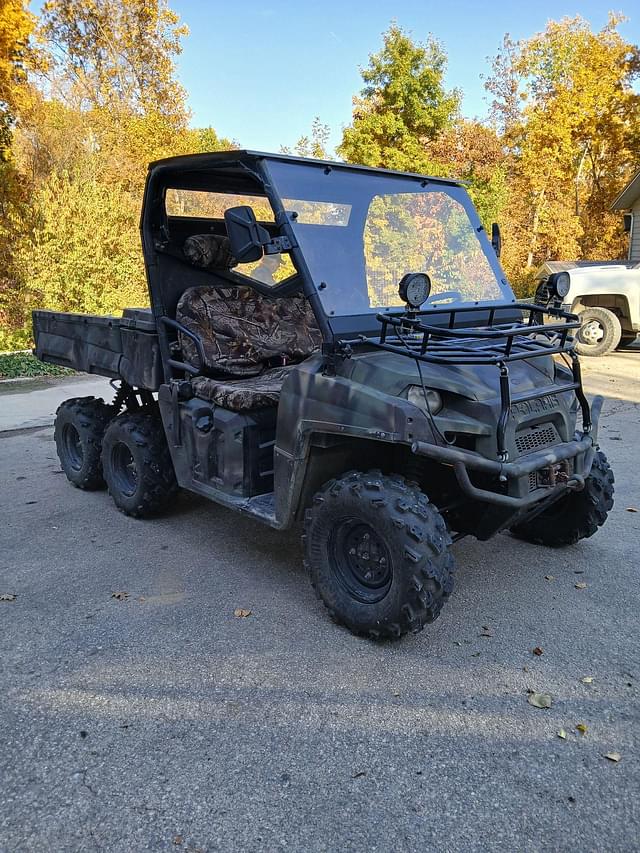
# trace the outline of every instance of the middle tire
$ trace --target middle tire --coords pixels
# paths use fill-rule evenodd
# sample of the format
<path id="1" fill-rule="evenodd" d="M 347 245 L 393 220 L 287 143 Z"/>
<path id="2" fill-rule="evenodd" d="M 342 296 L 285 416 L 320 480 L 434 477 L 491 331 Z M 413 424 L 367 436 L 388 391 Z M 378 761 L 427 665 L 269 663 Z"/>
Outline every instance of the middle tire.
<path id="1" fill-rule="evenodd" d="M 443 517 L 416 485 L 399 476 L 373 471 L 368 473 L 351 472 L 327 483 L 314 497 L 311 508 L 306 511 L 304 533 L 305 563 L 310 573 L 312 584 L 333 618 L 356 634 L 369 636 L 373 639 L 396 638 L 410 631 L 417 632 L 437 618 L 444 603 L 453 589 L 453 559 L 449 549 L 451 542 Z"/>
<path id="2" fill-rule="evenodd" d="M 135 517 L 148 517 L 159 513 L 170 504 L 178 488 L 172 461 L 161 421 L 155 414 L 125 412 L 114 419 L 109 425 L 104 435 L 102 449 L 102 469 L 109 493 L 120 510 L 126 514 Z"/>

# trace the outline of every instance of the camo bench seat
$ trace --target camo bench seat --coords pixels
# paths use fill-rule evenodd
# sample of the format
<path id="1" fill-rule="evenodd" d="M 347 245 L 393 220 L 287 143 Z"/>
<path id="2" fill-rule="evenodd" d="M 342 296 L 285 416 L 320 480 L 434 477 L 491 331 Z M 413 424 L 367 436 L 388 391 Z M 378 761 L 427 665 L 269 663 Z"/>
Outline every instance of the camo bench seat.
<path id="1" fill-rule="evenodd" d="M 248 287 L 219 288 L 206 286 L 190 288 L 183 293 L 177 305 L 176 320 L 202 340 L 204 362 L 201 375 L 191 381 L 197 395 L 236 411 L 277 405 L 280 389 L 286 375 L 285 366 L 300 362 L 319 350 L 322 336 L 308 302 L 303 295 L 270 298 Z M 199 364 L 196 344 L 183 333 L 179 337 L 184 358 L 195 365 Z"/>
<path id="2" fill-rule="evenodd" d="M 191 383 L 196 396 L 206 399 L 224 408 L 239 412 L 248 410 L 264 408 L 277 405 L 282 385 L 291 367 L 270 368 L 258 376 L 245 378 L 238 380 L 222 378 L 218 379 L 201 376 L 195 377 Z"/>

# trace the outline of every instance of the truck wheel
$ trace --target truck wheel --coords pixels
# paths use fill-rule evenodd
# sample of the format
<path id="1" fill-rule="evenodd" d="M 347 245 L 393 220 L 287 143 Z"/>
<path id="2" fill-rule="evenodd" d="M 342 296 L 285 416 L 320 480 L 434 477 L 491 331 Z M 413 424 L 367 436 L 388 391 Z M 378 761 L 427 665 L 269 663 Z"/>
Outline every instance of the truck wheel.
<path id="1" fill-rule="evenodd" d="M 620 319 L 611 311 L 605 308 L 591 307 L 581 312 L 579 316 L 582 326 L 577 330 L 575 347 L 578 354 L 588 356 L 602 356 L 614 350 L 620 342 L 622 334 Z"/>
<path id="2" fill-rule="evenodd" d="M 367 473 L 351 472 L 329 482 L 314 496 L 312 506 L 306 511 L 304 536 L 305 564 L 310 573 L 312 585 L 336 622 L 344 625 L 356 634 L 369 636 L 373 639 L 396 638 L 410 631 L 417 632 L 438 617 L 443 604 L 453 589 L 453 559 L 449 549 L 451 542 L 443 517 L 416 485 L 399 476 L 384 476 L 378 470 Z"/>
<path id="3" fill-rule="evenodd" d="M 112 410 L 103 400 L 92 397 L 67 399 L 57 409 L 54 428 L 54 438 L 61 466 L 68 479 L 74 486 L 86 490 L 95 490 L 105 487 L 101 461 L 101 446 L 106 426 L 112 416 Z"/>
<path id="4" fill-rule="evenodd" d="M 104 435 L 102 451 L 102 465 L 109 492 L 117 507 L 126 514 L 135 517 L 145 517 L 157 514 L 170 504 L 178 488 L 172 461 L 161 422 L 157 416 L 141 413 L 130 413 L 124 412 L 111 422 Z"/>
<path id="5" fill-rule="evenodd" d="M 591 536 L 604 524 L 613 505 L 614 483 L 614 475 L 605 455 L 602 451 L 598 451 L 595 456 L 591 471 L 585 482 L 583 491 L 569 493 L 530 521 L 526 521 L 510 530 L 516 537 L 532 543 L 557 548 L 574 544 L 580 540 Z"/>

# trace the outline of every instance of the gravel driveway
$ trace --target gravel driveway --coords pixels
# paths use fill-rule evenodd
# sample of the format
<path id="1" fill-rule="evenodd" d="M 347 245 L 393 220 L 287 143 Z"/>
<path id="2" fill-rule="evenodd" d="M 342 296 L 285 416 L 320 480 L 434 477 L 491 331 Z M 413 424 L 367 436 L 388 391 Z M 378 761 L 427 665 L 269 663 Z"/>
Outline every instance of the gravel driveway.
<path id="1" fill-rule="evenodd" d="M 465 539 L 454 546 L 458 587 L 438 622 L 417 636 L 382 646 L 358 639 L 330 623 L 304 576 L 297 533 L 278 533 L 198 498 L 183 495 L 171 516 L 151 521 L 135 521 L 117 513 L 106 493 L 73 490 L 59 470 L 50 426 L 0 433 L 0 594 L 16 596 L 0 605 L 0 851 L 452 850 L 632 851 L 640 849 L 640 661 L 638 652 L 640 511 L 638 468 L 640 425 L 640 351 L 586 362 L 587 389 L 607 394 L 600 441 L 616 472 L 616 503 L 607 526 L 590 540 L 556 553 L 501 535 L 485 544 Z M 553 707 L 539 710 L 528 703 L 528 689 L 552 694 Z M 236 607 L 252 611 L 246 619 L 233 616 Z"/>

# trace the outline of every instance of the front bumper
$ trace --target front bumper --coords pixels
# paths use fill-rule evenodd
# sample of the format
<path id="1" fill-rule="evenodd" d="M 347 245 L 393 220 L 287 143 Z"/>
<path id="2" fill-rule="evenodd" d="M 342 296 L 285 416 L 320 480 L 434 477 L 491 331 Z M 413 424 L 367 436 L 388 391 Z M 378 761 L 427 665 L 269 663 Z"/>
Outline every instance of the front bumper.
<path id="1" fill-rule="evenodd" d="M 575 439 L 550 448 L 531 453 L 517 461 L 504 463 L 488 459 L 474 452 L 417 441 L 412 444 L 412 452 L 453 467 L 459 485 L 464 494 L 479 501 L 500 505 L 517 510 L 557 496 L 569 490 L 580 491 L 584 486 L 585 479 L 589 475 L 595 454 L 598 422 L 604 398 L 597 395 L 591 404 L 591 427 L 589 431 L 577 434 Z M 532 473 L 550 469 L 568 460 L 573 460 L 573 471 L 563 483 L 535 489 L 523 496 L 510 495 L 475 486 L 470 479 L 469 470 L 476 471 L 495 476 L 503 484 L 529 477 Z"/>

